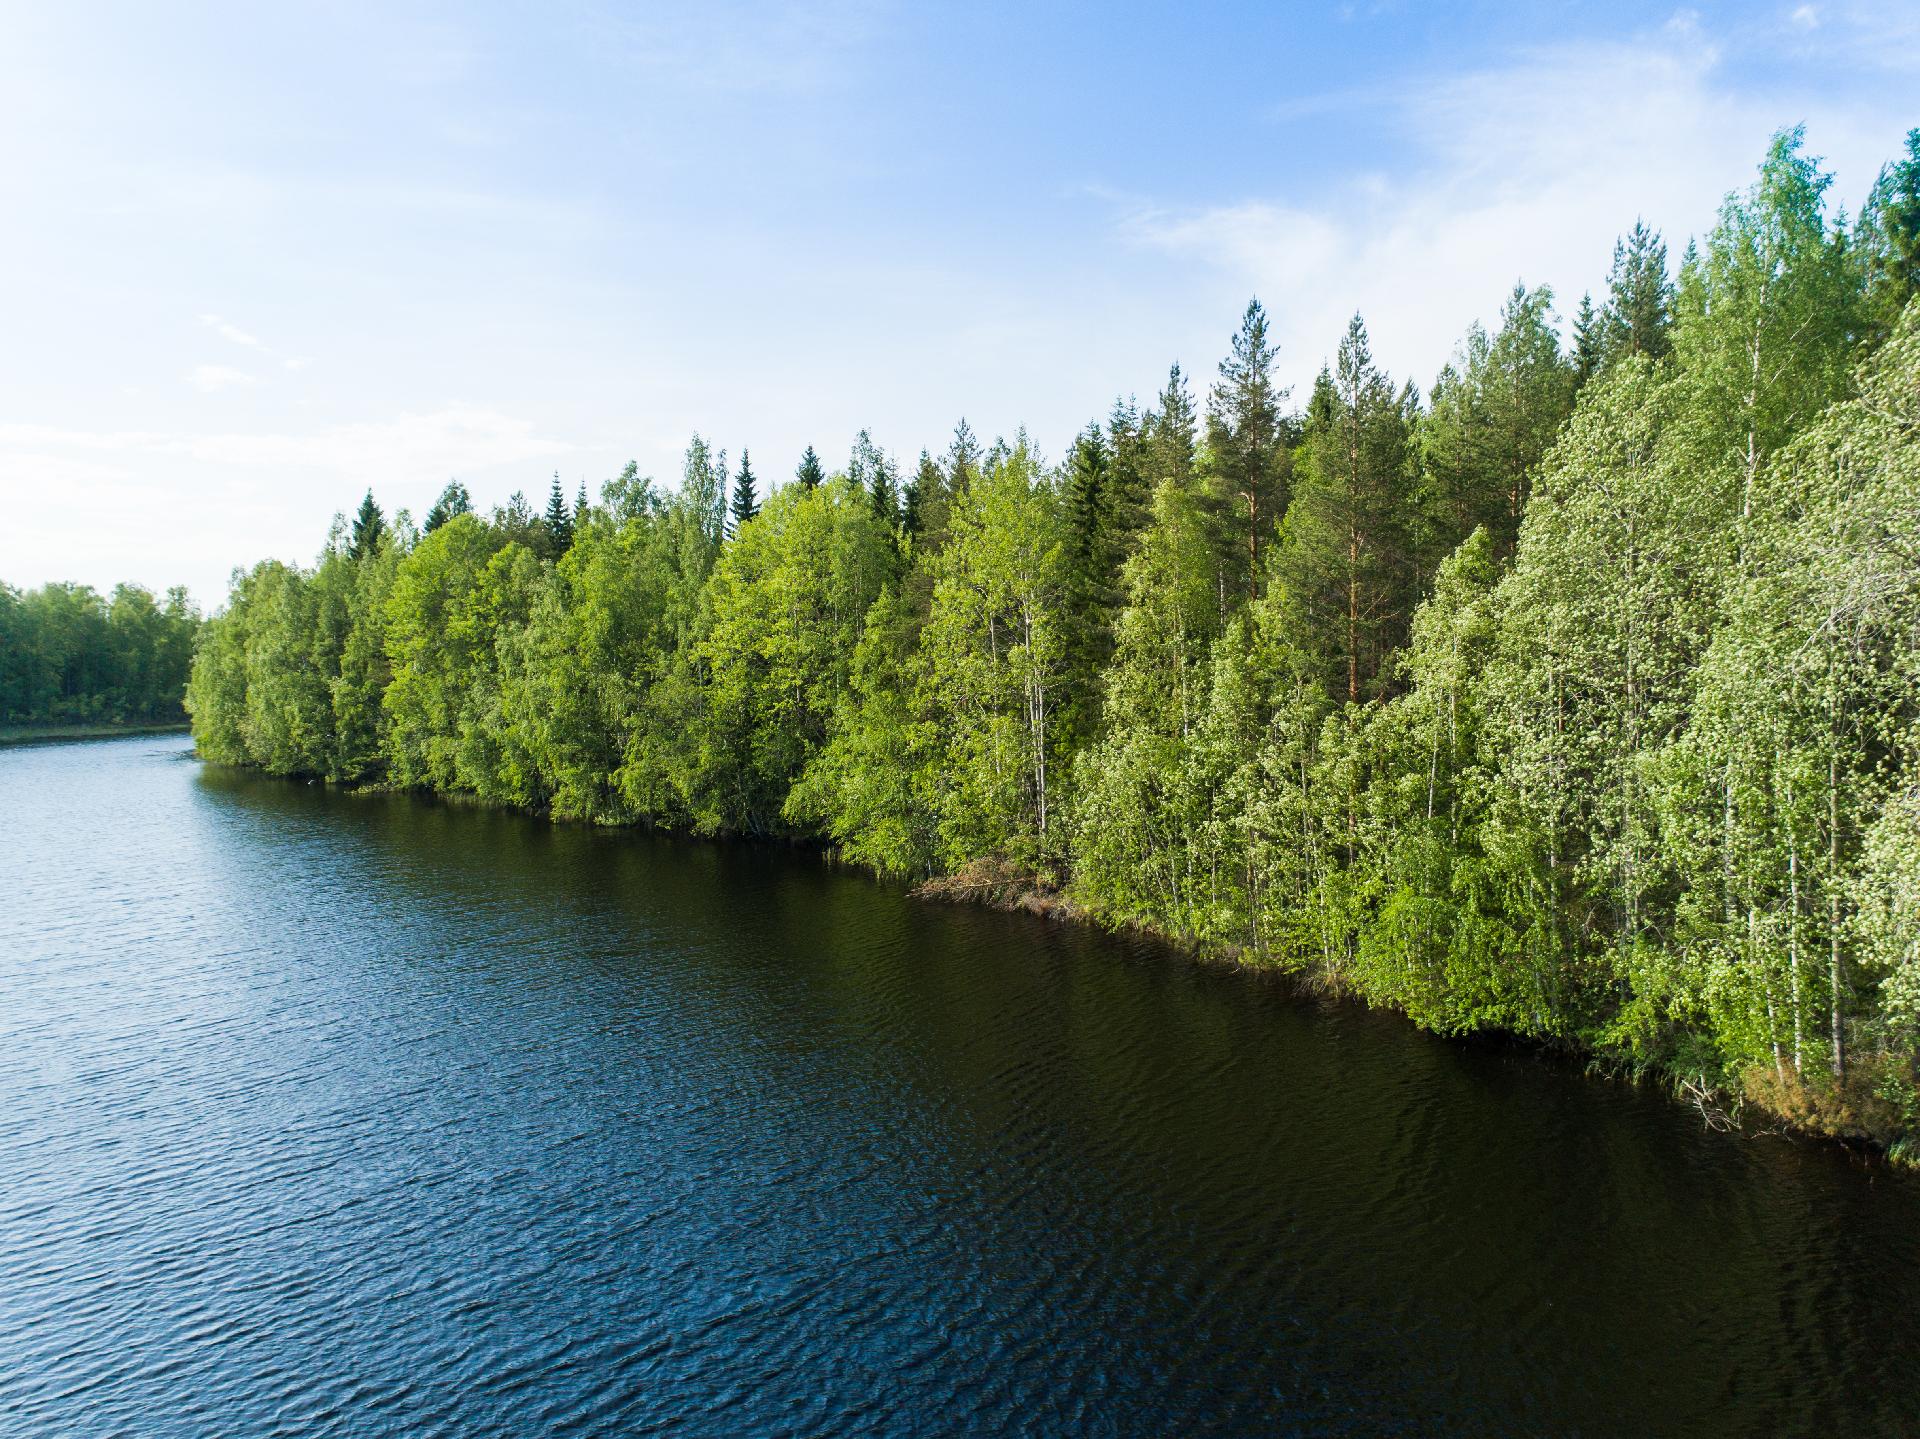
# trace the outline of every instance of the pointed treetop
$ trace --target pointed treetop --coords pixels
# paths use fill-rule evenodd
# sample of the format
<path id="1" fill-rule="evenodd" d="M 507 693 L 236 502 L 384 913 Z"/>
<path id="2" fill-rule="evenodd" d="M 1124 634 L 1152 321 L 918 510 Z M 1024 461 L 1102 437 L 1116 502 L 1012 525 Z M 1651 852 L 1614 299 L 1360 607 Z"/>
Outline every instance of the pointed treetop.
<path id="1" fill-rule="evenodd" d="M 796 469 L 796 478 L 804 488 L 811 490 L 817 488 L 826 478 L 824 468 L 813 446 L 809 444 L 806 448 Z"/>
<path id="2" fill-rule="evenodd" d="M 569 549 L 573 539 L 573 519 L 564 496 L 559 475 L 557 470 L 553 474 L 549 499 L 543 518 L 544 523 L 553 545 L 555 558 Z"/>
<path id="3" fill-rule="evenodd" d="M 387 532 L 384 516 L 369 488 L 353 520 L 349 553 L 351 558 L 358 560 L 377 553 L 385 541 Z"/>
<path id="4" fill-rule="evenodd" d="M 756 480 L 751 469 L 749 452 L 743 447 L 739 471 L 735 479 L 729 509 L 732 531 L 735 535 L 759 513 L 760 507 L 755 491 Z"/>

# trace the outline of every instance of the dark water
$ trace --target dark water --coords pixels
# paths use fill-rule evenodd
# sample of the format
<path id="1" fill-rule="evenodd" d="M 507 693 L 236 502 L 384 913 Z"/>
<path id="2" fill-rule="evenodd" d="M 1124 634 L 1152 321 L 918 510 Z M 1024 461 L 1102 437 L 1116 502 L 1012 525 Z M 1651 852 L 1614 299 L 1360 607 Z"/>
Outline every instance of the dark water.
<path id="1" fill-rule="evenodd" d="M 171 738 L 0 752 L 0 1424 L 8 1434 L 669 1434 L 1878 1433 L 1920 1431 L 1920 1183 L 1793 1141 L 1708 1135 L 1684 1109 L 1508 1050 L 1447 1045 L 1381 1016 L 1314 1010 L 1247 978 L 1196 970 L 1157 951 L 1022 918 L 924 905 L 798 854 L 550 828 L 519 818 L 203 772 Z"/>

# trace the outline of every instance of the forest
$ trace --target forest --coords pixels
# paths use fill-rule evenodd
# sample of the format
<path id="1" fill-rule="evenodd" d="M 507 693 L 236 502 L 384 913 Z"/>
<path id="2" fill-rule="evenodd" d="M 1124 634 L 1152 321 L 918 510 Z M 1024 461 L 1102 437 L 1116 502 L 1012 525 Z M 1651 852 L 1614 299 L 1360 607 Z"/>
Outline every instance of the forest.
<path id="1" fill-rule="evenodd" d="M 170 589 L 163 602 L 141 586 L 119 584 L 109 598 L 84 585 L 53 583 L 25 593 L 0 582 L 0 726 L 27 728 L 54 726 L 185 723 L 182 700 L 202 619 L 182 588 Z"/>
<path id="2" fill-rule="evenodd" d="M 808 449 L 790 481 L 765 487 L 751 463 L 695 436 L 674 487 L 628 468 L 600 491 L 479 513 L 457 482 L 418 523 L 365 498 L 308 569 L 268 560 L 243 573 L 199 640 L 186 699 L 202 756 L 280 774 L 461 795 L 577 821 L 819 841 L 850 862 L 950 893 L 1047 895 L 1103 924 L 1140 929 L 1403 1012 L 1436 1032 L 1515 1034 L 1669 1079 L 1719 1124 L 1749 1105 L 1798 1124 L 1920 1153 L 1920 202 L 1920 129 L 1851 219 L 1830 202 L 1830 178 L 1791 129 L 1774 138 L 1754 179 L 1680 255 L 1640 223 L 1617 243 L 1605 293 L 1581 298 L 1563 333 L 1551 290 L 1516 285 L 1492 330 L 1472 327 L 1426 393 L 1377 365 L 1357 315 L 1305 396 L 1279 389 L 1265 311 L 1250 303 L 1203 398 L 1177 365 L 1146 403 L 1122 398 L 1050 461 L 1023 434 L 984 443 L 963 420 L 947 443 L 903 463 L 862 432 L 837 471 Z"/>

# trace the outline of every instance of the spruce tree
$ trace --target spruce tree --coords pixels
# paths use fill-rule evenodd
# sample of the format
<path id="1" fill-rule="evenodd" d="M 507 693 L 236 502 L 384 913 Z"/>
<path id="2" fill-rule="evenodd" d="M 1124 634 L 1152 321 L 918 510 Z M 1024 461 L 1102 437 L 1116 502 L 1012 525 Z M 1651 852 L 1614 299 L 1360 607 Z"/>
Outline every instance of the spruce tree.
<path id="1" fill-rule="evenodd" d="M 588 489 L 583 479 L 578 488 L 574 504 L 573 518 L 576 536 L 579 528 L 585 521 L 589 506 Z"/>
<path id="2" fill-rule="evenodd" d="M 1582 388 L 1600 369 L 1603 359 L 1603 341 L 1602 318 L 1594 309 L 1590 293 L 1584 293 L 1574 321 L 1572 363 L 1575 390 Z"/>
<path id="3" fill-rule="evenodd" d="M 551 549 L 551 558 L 556 558 L 571 548 L 573 536 L 573 518 L 568 508 L 562 489 L 559 474 L 555 471 L 552 478 L 549 501 L 542 519 Z"/>
<path id="4" fill-rule="evenodd" d="M 756 484 L 750 463 L 749 452 L 743 448 L 740 468 L 735 479 L 729 509 L 733 534 L 737 535 L 744 526 L 758 515 L 760 506 L 756 496 Z"/>
<path id="5" fill-rule="evenodd" d="M 1220 531 L 1222 584 L 1250 597 L 1258 592 L 1262 549 L 1285 510 L 1289 499 L 1290 456 L 1282 408 L 1287 392 L 1274 386 L 1272 372 L 1276 351 L 1268 339 L 1266 313 L 1256 298 L 1249 303 L 1213 390 L 1207 419 L 1208 449 L 1212 463 L 1212 495 Z"/>
<path id="6" fill-rule="evenodd" d="M 387 531 L 384 517 L 369 488 L 357 512 L 353 524 L 349 555 L 356 560 L 365 558 L 379 551 L 384 543 Z"/>
<path id="7" fill-rule="evenodd" d="M 899 522 L 899 483 L 892 460 L 872 442 L 869 430 L 863 428 L 857 435 L 850 459 L 848 474 L 855 484 L 868 492 L 875 514 L 890 526 Z"/>
<path id="8" fill-rule="evenodd" d="M 1669 352 L 1675 290 L 1667 272 L 1667 249 L 1659 234 L 1637 220 L 1631 232 L 1615 246 L 1603 323 L 1603 349 L 1606 362 L 1616 361 L 1624 355 L 1639 354 L 1658 361 Z"/>
<path id="9" fill-rule="evenodd" d="M 816 489 L 826 478 L 824 468 L 814 448 L 808 444 L 796 469 L 796 478 L 803 487 L 808 490 Z"/>
<path id="10" fill-rule="evenodd" d="M 432 533 L 455 515 L 472 513 L 471 498 L 465 486 L 458 479 L 450 481 L 428 512 L 424 524 L 424 533 Z"/>
<path id="11" fill-rule="evenodd" d="M 1192 481 L 1195 461 L 1197 420 L 1196 410 L 1180 365 L 1176 362 L 1170 369 L 1167 382 L 1158 398 L 1155 410 L 1148 417 L 1148 460 L 1151 488 L 1171 482 L 1184 492 Z"/>
<path id="12" fill-rule="evenodd" d="M 916 472 L 905 488 L 902 511 L 902 525 L 906 532 L 920 540 L 923 545 L 936 545 L 945 534 L 948 512 L 945 477 L 928 452 L 923 449 L 920 454 Z"/>
<path id="13" fill-rule="evenodd" d="M 1388 655 L 1403 642 L 1420 589 L 1419 518 L 1410 453 L 1410 393 L 1396 394 L 1386 376 L 1373 364 L 1362 319 L 1356 314 L 1339 349 L 1334 370 L 1321 372 L 1309 410 L 1304 467 L 1288 517 L 1274 570 L 1283 585 L 1293 637 L 1321 665 L 1328 693 L 1351 702 L 1372 696 L 1385 676 Z"/>
<path id="14" fill-rule="evenodd" d="M 967 491 L 979 476 L 982 463 L 982 449 L 968 422 L 963 417 L 957 424 L 947 453 L 945 465 L 949 495 L 956 499 Z"/>
<path id="15" fill-rule="evenodd" d="M 1881 343 L 1894 327 L 1906 306 L 1920 293 L 1920 127 L 1906 136 L 1906 156 L 1882 168 L 1862 213 L 1856 240 L 1864 263 L 1866 291 L 1866 337 L 1870 345 Z"/>

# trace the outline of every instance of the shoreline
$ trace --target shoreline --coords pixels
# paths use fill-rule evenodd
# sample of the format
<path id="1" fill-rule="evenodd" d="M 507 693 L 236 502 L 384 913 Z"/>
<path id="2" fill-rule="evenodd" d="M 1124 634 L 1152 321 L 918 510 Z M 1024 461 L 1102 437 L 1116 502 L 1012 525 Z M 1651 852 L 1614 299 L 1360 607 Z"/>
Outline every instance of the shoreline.
<path id="1" fill-rule="evenodd" d="M 828 841 L 808 836 L 696 835 L 677 827 L 558 819 L 539 809 L 495 802 L 473 794 L 315 780 L 344 794 L 399 795 L 455 806 L 522 815 L 552 825 L 577 825 L 610 833 L 629 831 L 725 843 L 771 843 L 810 850 L 831 867 L 855 870 L 872 882 L 898 885 L 915 901 L 976 907 L 1147 940 L 1163 948 L 1169 958 L 1286 986 L 1303 1002 L 1349 1004 L 1392 1015 L 1420 1031 L 1448 1041 L 1511 1045 L 1547 1059 L 1580 1066 L 1588 1078 L 1657 1085 L 1669 1102 L 1693 1108 L 1707 1129 L 1754 1138 L 1781 1134 L 1882 1162 L 1891 1173 L 1920 1174 L 1920 1135 L 1839 1124 L 1825 1117 L 1835 1109 L 1848 1115 L 1858 1092 L 1827 1096 L 1794 1086 L 1783 1092 L 1786 1104 L 1768 1102 L 1780 1087 L 1756 1076 L 1740 1091 L 1705 1086 L 1699 1078 L 1585 1045 L 1490 1029 L 1451 1034 L 1421 1026 L 1396 1005 L 1375 1003 L 1336 977 L 1245 958 L 1245 950 L 1208 944 L 1131 921 L 1113 922 L 1032 874 L 1004 861 L 982 858 L 957 871 L 912 882 L 887 876 L 840 856 Z M 200 763 L 279 780 L 294 780 L 250 765 L 220 765 L 193 752 Z M 167 732 L 188 732 L 189 726 L 165 727 Z"/>
<path id="2" fill-rule="evenodd" d="M 50 743 L 62 743 L 190 733 L 190 725 L 187 721 L 137 724 L 90 724 L 86 723 L 0 726 L 0 748 Z"/>
<path id="3" fill-rule="evenodd" d="M 1714 1088 L 1689 1075 L 1584 1044 L 1545 1039 L 1512 1031 L 1488 1029 L 1451 1034 L 1421 1026 L 1396 1005 L 1375 1003 L 1337 977 L 1248 958 L 1243 948 L 1215 946 L 1132 921 L 1112 922 L 1061 891 L 1001 862 L 987 860 L 910 886 L 909 896 L 922 901 L 981 907 L 1148 940 L 1188 963 L 1286 985 L 1303 1002 L 1360 1006 L 1368 1011 L 1391 1014 L 1422 1032 L 1450 1042 L 1480 1042 L 1512 1046 L 1546 1059 L 1580 1067 L 1588 1078 L 1655 1085 L 1669 1101 L 1693 1109 L 1706 1129 L 1753 1138 L 1782 1135 L 1878 1160 L 1895 1172 L 1920 1175 L 1920 1139 L 1910 1133 L 1879 1131 L 1828 1119 L 1833 1110 L 1849 1115 L 1860 1095 L 1855 1089 L 1828 1096 L 1791 1083 L 1783 1087 L 1766 1075 L 1751 1075 L 1742 1090 Z M 1789 1103 L 1768 1102 L 1777 1094 Z"/>

